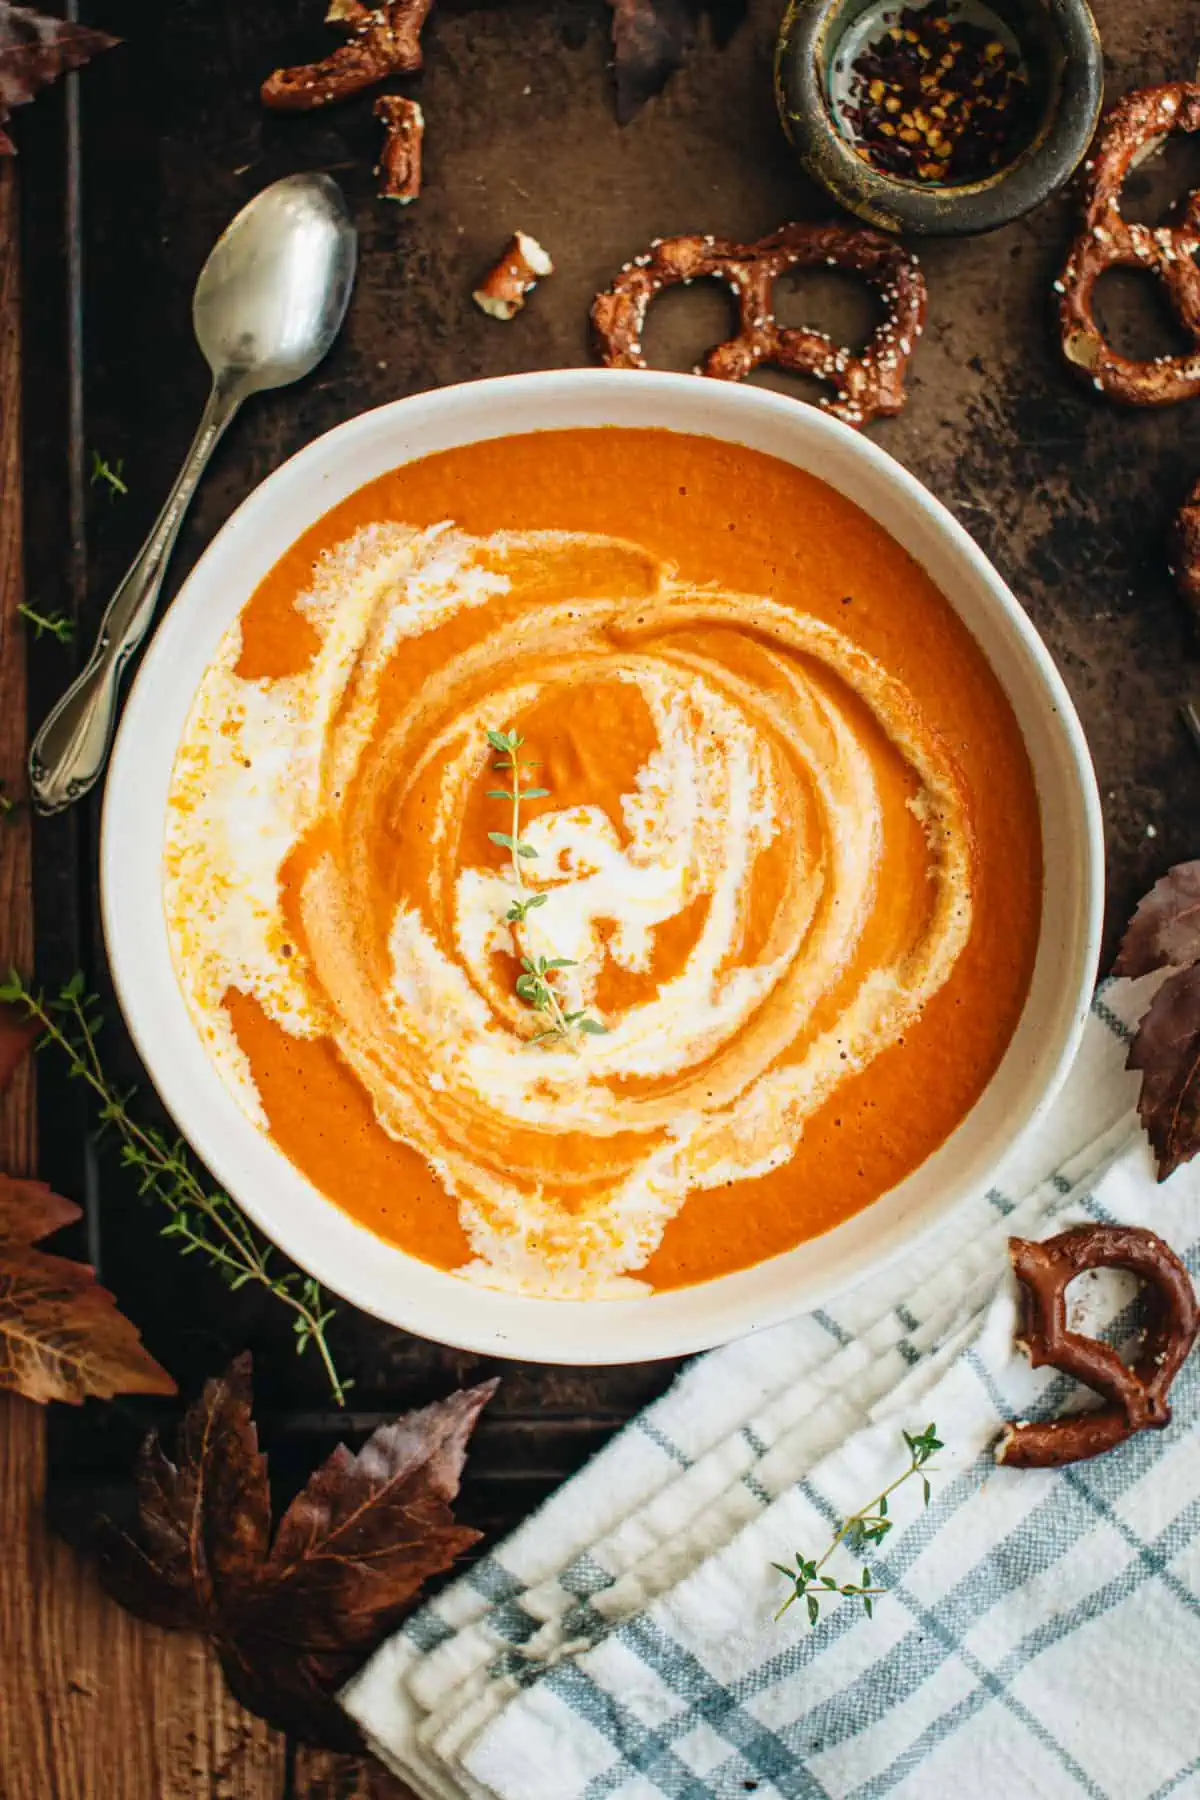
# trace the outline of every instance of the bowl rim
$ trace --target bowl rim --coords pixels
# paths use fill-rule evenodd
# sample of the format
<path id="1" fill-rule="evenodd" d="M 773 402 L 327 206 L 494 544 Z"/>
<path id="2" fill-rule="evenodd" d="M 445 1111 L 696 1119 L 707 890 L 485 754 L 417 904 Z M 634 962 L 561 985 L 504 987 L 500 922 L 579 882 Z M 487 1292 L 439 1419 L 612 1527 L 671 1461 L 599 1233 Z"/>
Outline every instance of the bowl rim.
<path id="1" fill-rule="evenodd" d="M 104 793 L 100 847 L 102 923 L 114 988 L 136 1050 L 168 1112 L 203 1164 L 268 1239 L 335 1293 L 388 1323 L 463 1350 L 545 1363 L 614 1364 L 689 1354 L 777 1324 L 821 1305 L 908 1253 L 993 1182 L 1041 1121 L 1076 1055 L 1091 1002 L 1102 923 L 1104 855 L 1099 796 L 1083 729 L 1050 654 L 1006 584 L 948 509 L 880 446 L 822 411 L 767 390 L 657 371 L 613 371 L 591 368 L 516 374 L 415 394 L 358 414 L 309 443 L 253 489 L 205 549 L 160 624 L 126 701 Z M 218 606 L 209 597 L 227 563 L 235 578 L 261 520 L 311 480 L 329 490 L 281 535 L 284 548 L 370 474 L 345 481 L 349 446 L 382 433 L 398 452 L 379 472 L 448 446 L 540 428 L 519 423 L 522 405 L 563 413 L 541 430 L 596 424 L 654 424 L 674 403 L 692 422 L 665 428 L 753 445 L 754 434 L 809 437 L 824 473 L 825 452 L 870 476 L 873 493 L 850 496 L 874 519 L 881 496 L 895 499 L 917 530 L 943 546 L 978 593 L 981 606 L 1031 681 L 1074 814 L 1075 856 L 1069 872 L 1078 890 L 1065 969 L 1055 959 L 1050 1030 L 1028 1031 L 1028 1001 L 1005 1056 L 981 1097 L 948 1139 L 911 1175 L 849 1220 L 779 1256 L 697 1286 L 630 1300 L 577 1303 L 506 1294 L 437 1269 L 386 1243 L 319 1192 L 243 1112 L 206 1054 L 174 975 L 162 897 L 162 832 L 175 749 L 211 649 L 185 681 L 189 647 L 201 635 L 218 639 L 258 583 L 247 578 Z M 1020 1108 L 992 1106 L 991 1139 L 965 1156 L 965 1172 L 930 1177 L 930 1165 L 952 1162 L 960 1135 L 984 1111 L 1019 1043 L 1038 1068 L 1024 1075 Z M 401 454 L 406 437 L 435 435 L 438 425 L 460 435 Z M 815 1274 L 804 1266 L 816 1246 L 834 1246 L 831 1267 Z M 1043 881 L 1043 940 L 1050 887 Z"/>
<path id="2" fill-rule="evenodd" d="M 790 0 L 775 45 L 775 92 L 782 128 L 805 168 L 841 204 L 868 222 L 889 231 L 948 236 L 986 233 L 1012 222 L 1038 206 L 1070 179 L 1085 155 L 1098 123 L 1104 96 L 1103 56 L 1099 32 L 1087 0 L 1039 0 L 1062 45 L 1063 59 L 1051 108 L 1032 140 L 1012 162 L 982 181 L 938 188 L 890 176 L 855 153 L 832 116 L 822 80 L 831 25 L 853 0 Z"/>

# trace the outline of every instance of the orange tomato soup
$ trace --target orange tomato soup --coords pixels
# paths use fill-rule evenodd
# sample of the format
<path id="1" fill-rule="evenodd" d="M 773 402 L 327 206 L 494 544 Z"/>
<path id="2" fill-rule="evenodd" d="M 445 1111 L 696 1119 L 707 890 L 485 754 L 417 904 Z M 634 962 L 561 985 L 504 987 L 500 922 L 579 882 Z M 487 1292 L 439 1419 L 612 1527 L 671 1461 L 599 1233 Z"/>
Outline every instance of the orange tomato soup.
<path id="1" fill-rule="evenodd" d="M 284 1152 L 333 1202 L 417 1258 L 488 1284 L 587 1299 L 701 1282 L 791 1249 L 867 1206 L 918 1166 L 965 1117 L 998 1065 L 1022 1010 L 1037 947 L 1042 878 L 1039 816 L 1031 769 L 1012 710 L 979 647 L 924 571 L 849 499 L 783 462 L 712 439 L 616 428 L 533 434 L 454 450 L 398 469 L 354 493 L 301 538 L 257 589 L 200 692 L 176 763 L 167 849 L 167 909 L 179 979 L 223 1075 Z M 486 731 L 520 733 L 524 798 L 513 855 L 509 775 Z M 521 958 L 548 960 L 552 1006 L 532 1007 Z"/>

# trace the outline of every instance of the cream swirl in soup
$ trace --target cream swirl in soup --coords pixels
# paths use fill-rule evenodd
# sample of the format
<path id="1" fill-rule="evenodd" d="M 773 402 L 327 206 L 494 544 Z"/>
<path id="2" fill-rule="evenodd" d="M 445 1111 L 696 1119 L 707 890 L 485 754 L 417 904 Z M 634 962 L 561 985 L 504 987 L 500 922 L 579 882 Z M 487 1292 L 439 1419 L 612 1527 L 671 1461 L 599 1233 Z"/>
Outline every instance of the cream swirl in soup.
<path id="1" fill-rule="evenodd" d="M 384 1222 L 388 1236 L 473 1280 L 539 1295 L 601 1299 L 665 1285 L 659 1265 L 696 1205 L 730 1204 L 728 1265 L 738 1266 L 739 1209 L 797 1174 L 793 1243 L 808 1234 L 803 1187 L 816 1173 L 803 1156 L 809 1129 L 842 1131 L 841 1104 L 859 1123 L 872 1072 L 907 1056 L 936 1000 L 961 981 L 981 906 L 979 796 L 935 706 L 852 630 L 854 598 L 794 588 L 766 592 L 729 582 L 728 559 L 671 555 L 658 520 L 646 534 L 598 506 L 594 526 L 481 528 L 450 503 L 443 519 L 347 513 L 286 599 L 297 642 L 264 666 L 260 594 L 227 636 L 198 693 L 175 766 L 166 850 L 166 906 L 179 979 L 214 1060 L 246 1111 L 330 1192 L 329 1157 L 307 1160 L 288 1090 L 316 1139 L 339 1130 L 332 1091 L 357 1090 L 356 1129 L 397 1183 L 419 1188 L 441 1220 L 434 1254 L 414 1195 L 411 1230 Z M 535 797 L 522 805 L 520 882 L 502 836 L 511 824 L 487 731 L 521 731 Z M 532 1042 L 546 1023 L 516 992 L 522 957 L 548 959 L 558 1006 L 604 1029 Z M 914 1137 L 879 1109 L 889 1083 L 874 1079 L 879 1131 L 903 1139 L 897 1176 Z M 521 893 L 539 900 L 518 922 L 507 917 Z M 331 1196 L 358 1211 L 352 1181 Z M 657 434 L 571 433 L 597 441 Z"/>

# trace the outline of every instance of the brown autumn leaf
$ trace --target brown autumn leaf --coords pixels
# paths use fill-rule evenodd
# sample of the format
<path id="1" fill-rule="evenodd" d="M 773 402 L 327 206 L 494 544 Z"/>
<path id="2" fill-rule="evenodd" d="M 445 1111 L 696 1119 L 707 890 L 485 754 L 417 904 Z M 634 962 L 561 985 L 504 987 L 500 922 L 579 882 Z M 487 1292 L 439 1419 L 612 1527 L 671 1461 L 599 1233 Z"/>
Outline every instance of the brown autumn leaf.
<path id="1" fill-rule="evenodd" d="M 30 102 L 39 90 L 70 70 L 80 67 L 98 53 L 117 44 L 119 40 L 103 32 L 0 0 L 0 155 L 15 155 L 15 145 L 2 127 L 7 123 L 12 108 Z"/>
<path id="2" fill-rule="evenodd" d="M 1200 959 L 1200 859 L 1175 865 L 1140 902 L 1124 934 L 1114 967 L 1114 975 L 1137 978 L 1164 967 L 1182 968 Z"/>
<path id="3" fill-rule="evenodd" d="M 649 99 L 661 91 L 672 74 L 682 65 L 694 34 L 692 12 L 687 0 L 608 0 L 613 12 L 612 27 L 617 118 L 622 125 L 629 122 Z"/>
<path id="4" fill-rule="evenodd" d="M 108 1399 L 119 1393 L 175 1393 L 175 1383 L 141 1345 L 137 1329 L 117 1310 L 112 1295 L 96 1282 L 92 1267 L 35 1249 L 35 1242 L 79 1218 L 79 1209 L 40 1182 L 0 1176 L 0 1385 L 41 1403 L 54 1399 L 78 1404 L 89 1395 Z"/>
<path id="5" fill-rule="evenodd" d="M 1137 1108 L 1154 1148 L 1160 1182 L 1200 1150 L 1200 962 L 1171 975 L 1159 989 L 1144 1016 L 1131 1045 L 1127 1066 L 1144 1074 Z"/>
<path id="6" fill-rule="evenodd" d="M 202 1631 L 212 1639 L 231 1691 L 243 1705 L 283 1731 L 330 1748 L 358 1747 L 357 1730 L 335 1702 L 335 1693 L 409 1610 L 422 1586 L 477 1541 L 480 1533 L 455 1524 L 450 1506 L 458 1491 L 468 1440 L 495 1381 L 461 1392 L 377 1429 L 357 1454 L 340 1445 L 282 1515 L 272 1543 L 269 1486 L 252 1414 L 251 1358 L 244 1352 L 221 1378 L 210 1380 L 182 1422 L 172 1463 L 153 1434 L 143 1444 L 137 1477 L 138 1524 L 133 1538 L 104 1519 L 98 1529 L 102 1582 L 124 1606 L 161 1627 Z"/>

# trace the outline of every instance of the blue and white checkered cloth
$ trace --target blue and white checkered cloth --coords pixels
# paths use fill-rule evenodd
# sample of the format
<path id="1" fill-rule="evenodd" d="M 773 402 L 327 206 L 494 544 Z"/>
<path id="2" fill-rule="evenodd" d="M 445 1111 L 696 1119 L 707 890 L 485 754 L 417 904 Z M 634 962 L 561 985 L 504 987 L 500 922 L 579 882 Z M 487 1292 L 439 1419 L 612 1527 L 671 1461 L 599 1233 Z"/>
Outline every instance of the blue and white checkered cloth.
<path id="1" fill-rule="evenodd" d="M 1122 1069 L 1128 1030 L 1154 984 L 1109 984 L 1097 997 L 1079 1061 L 1051 1118 L 1005 1180 L 897 1267 L 829 1308 L 703 1357 L 522 1527 L 384 1644 L 343 1698 L 380 1757 L 429 1800 L 946 1800 L 1199 1799 L 1200 1781 L 1200 1352 L 1175 1382 L 1173 1426 L 1137 1437 L 1103 1459 L 1052 1473 L 997 1469 L 992 1450 L 1003 1420 L 1052 1416 L 1085 1397 L 1061 1374 L 1033 1371 L 1014 1350 L 1015 1298 L 1005 1241 L 1096 1218 L 1152 1226 L 1200 1273 L 1200 1168 L 1184 1169 L 1159 1188 L 1131 1108 L 1136 1087 Z M 773 1622 L 787 1588 L 771 1564 L 823 1551 L 835 1522 L 881 1490 L 907 1463 L 901 1432 L 935 1422 L 945 1442 L 928 1509 L 911 1482 L 894 1499 L 894 1531 L 867 1560 L 888 1592 L 868 1620 L 857 1604 L 835 1598 L 812 1629 L 801 1605 Z M 1132 1283 L 1108 1274 L 1087 1278 L 1072 1322 L 1122 1340 L 1136 1329 Z M 838 1553 L 831 1570 L 853 1580 L 860 1562 Z"/>

